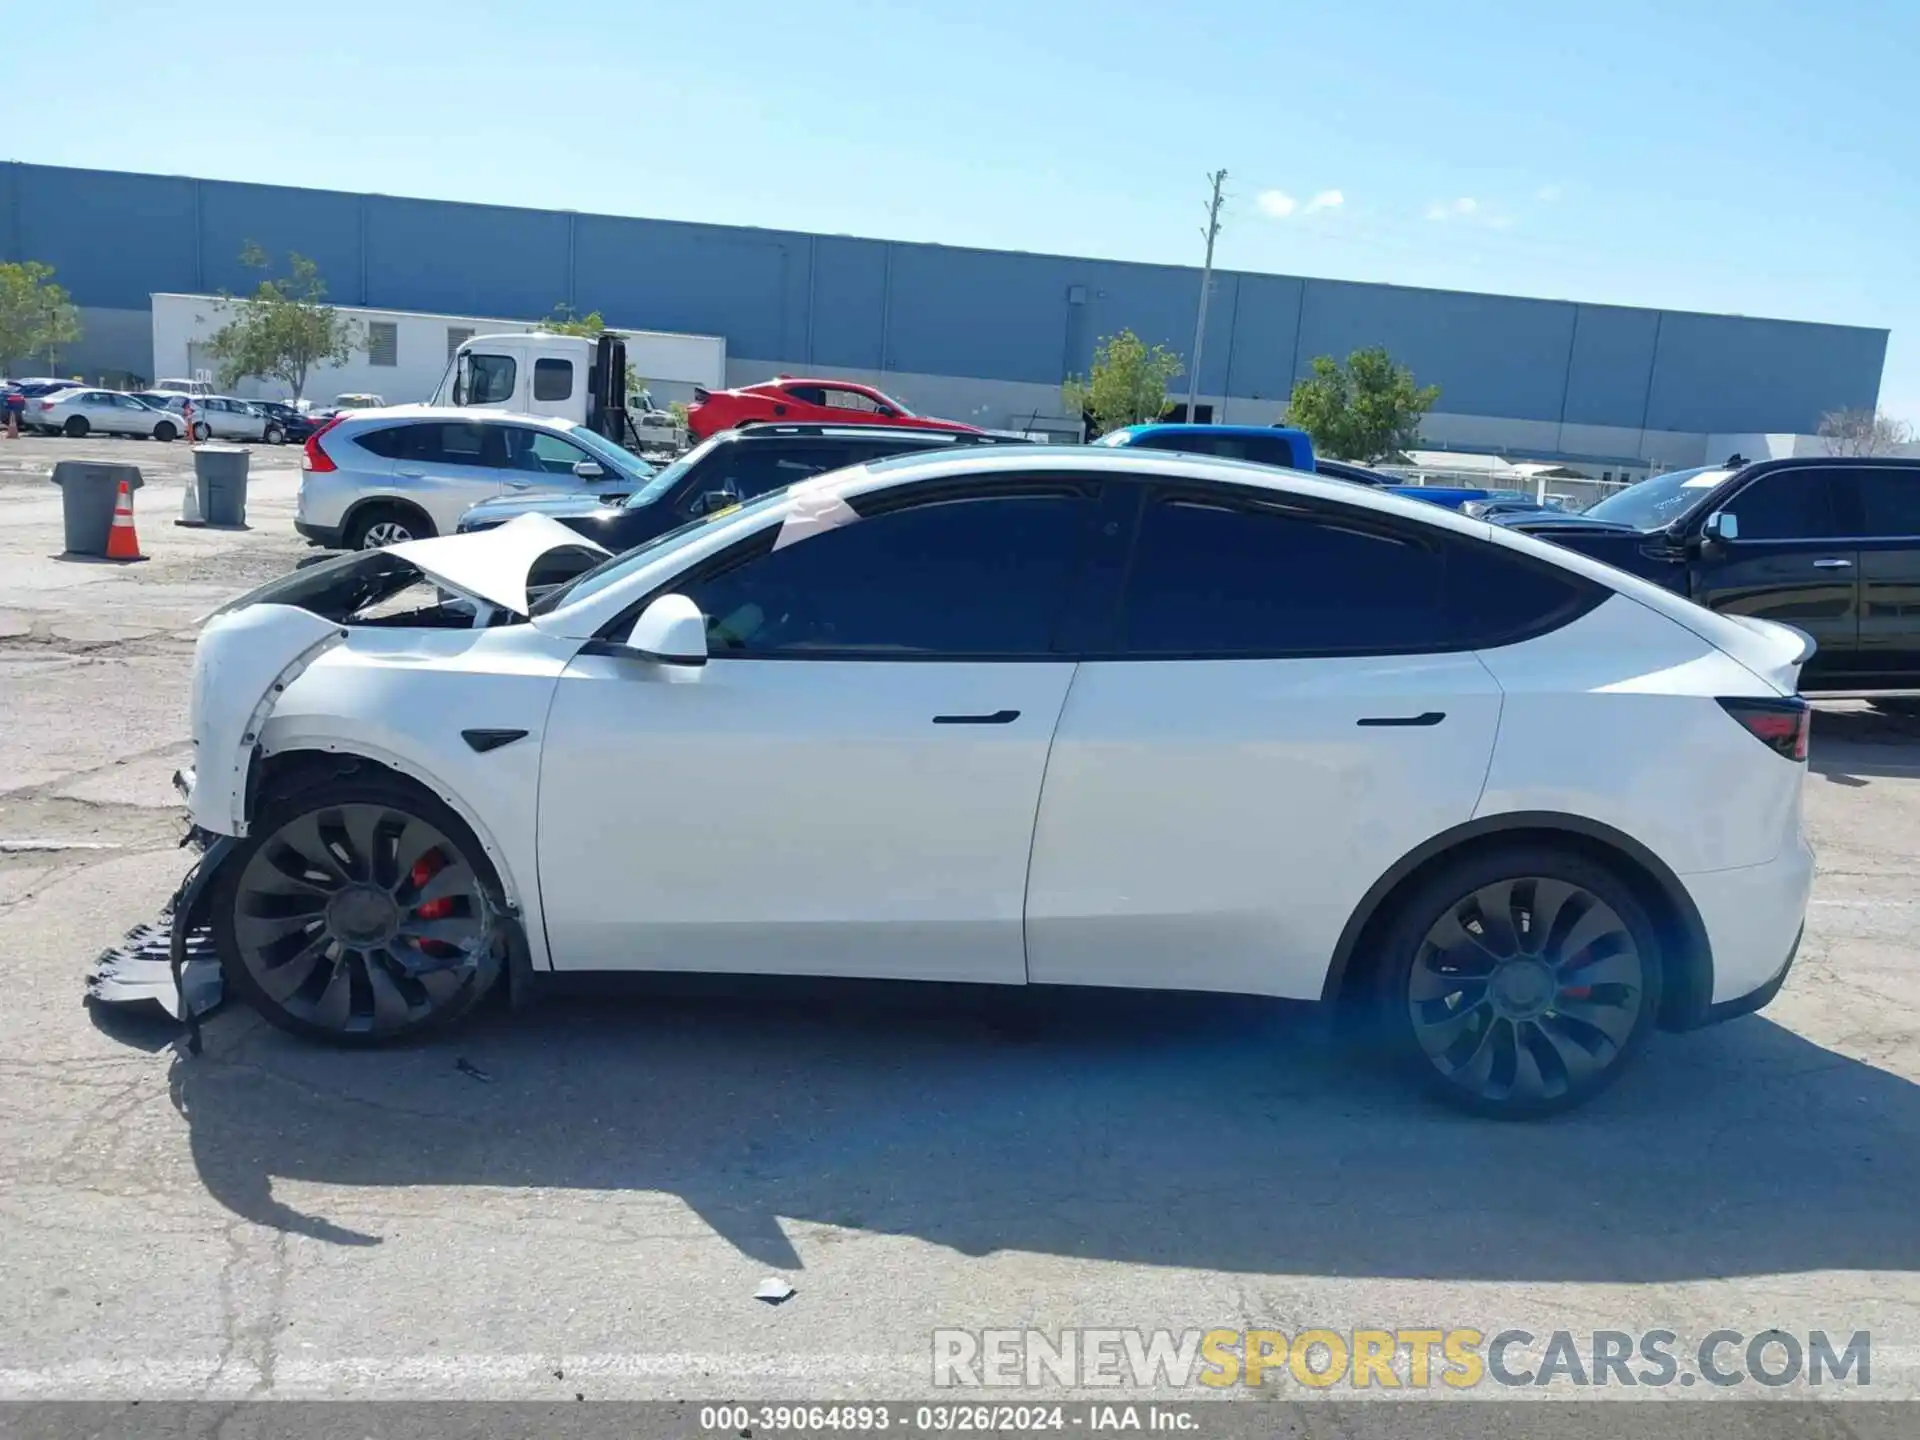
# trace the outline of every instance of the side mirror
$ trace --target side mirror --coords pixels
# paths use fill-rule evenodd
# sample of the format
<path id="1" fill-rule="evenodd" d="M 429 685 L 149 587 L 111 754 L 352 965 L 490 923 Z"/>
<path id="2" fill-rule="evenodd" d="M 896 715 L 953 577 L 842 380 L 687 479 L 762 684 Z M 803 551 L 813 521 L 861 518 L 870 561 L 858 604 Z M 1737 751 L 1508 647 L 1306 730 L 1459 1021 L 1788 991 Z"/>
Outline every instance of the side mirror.
<path id="1" fill-rule="evenodd" d="M 877 413 L 883 417 L 889 418 L 893 418 L 897 417 L 898 413 L 893 407 L 884 405 L 876 406 Z"/>
<path id="2" fill-rule="evenodd" d="M 655 599 L 637 619 L 627 641 L 627 648 L 642 658 L 666 665 L 704 667 L 708 659 L 706 619 L 694 602 L 686 596 L 670 594 Z"/>
<path id="3" fill-rule="evenodd" d="M 602 478 L 605 474 L 604 466 L 593 460 L 582 460 L 572 465 L 572 473 L 577 477 L 584 480 L 593 480 Z"/>
<path id="4" fill-rule="evenodd" d="M 1710 540 L 1724 542 L 1737 540 L 1739 535 L 1737 516 L 1732 513 L 1724 511 L 1717 511 L 1707 516 L 1702 529 L 1703 537 Z"/>

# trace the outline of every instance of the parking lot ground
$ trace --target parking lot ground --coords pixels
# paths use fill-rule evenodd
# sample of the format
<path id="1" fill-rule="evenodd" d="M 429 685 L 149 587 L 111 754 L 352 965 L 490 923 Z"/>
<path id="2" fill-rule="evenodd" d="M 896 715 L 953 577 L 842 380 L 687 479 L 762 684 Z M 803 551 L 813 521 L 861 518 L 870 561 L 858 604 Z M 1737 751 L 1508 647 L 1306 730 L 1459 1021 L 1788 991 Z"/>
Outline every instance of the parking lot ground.
<path id="1" fill-rule="evenodd" d="M 498 1013 L 434 1042 L 350 1055 L 295 1042 L 233 1006 L 208 1023 L 204 1056 L 187 1058 L 165 1019 L 85 1010 L 80 979 L 95 954 L 157 911 L 186 865 L 167 775 L 186 753 L 186 685 L 194 616 L 310 553 L 290 533 L 293 452 L 260 452 L 248 532 L 176 528 L 184 448 L 98 443 L 156 464 L 137 505 L 147 563 L 123 568 L 58 561 L 58 496 L 24 467 L 73 446 L 0 440 L 0 839 L 54 846 L 0 854 L 0 1275 L 0 1397 L 809 1397 L 929 1394 L 935 1328 L 1519 1328 L 1533 1333 L 1674 1330 L 1683 1364 L 1710 1331 L 1871 1332 L 1871 1382 L 1792 1394 L 1920 1396 L 1920 888 L 1920 728 L 1847 704 L 1818 715 L 1807 801 L 1821 866 L 1801 960 L 1770 1010 L 1694 1036 L 1662 1036 L 1618 1086 L 1581 1113 L 1539 1125 L 1490 1125 L 1438 1110 L 1329 1044 L 1300 1011 L 1255 1001 L 1132 995 L 987 998 L 836 985 L 689 997 L 664 985 Z M 777 1307 L 753 1298 L 770 1274 L 796 1289 Z M 1754 1394 L 1676 1383 L 1665 1395 Z"/>

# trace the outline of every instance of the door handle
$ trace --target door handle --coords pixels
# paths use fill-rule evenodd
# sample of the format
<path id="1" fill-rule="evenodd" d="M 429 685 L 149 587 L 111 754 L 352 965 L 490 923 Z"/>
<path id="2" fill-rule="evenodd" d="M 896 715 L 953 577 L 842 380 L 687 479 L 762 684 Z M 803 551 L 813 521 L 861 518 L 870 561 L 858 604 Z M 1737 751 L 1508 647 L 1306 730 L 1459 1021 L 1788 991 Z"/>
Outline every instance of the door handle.
<path id="1" fill-rule="evenodd" d="M 937 715 L 933 717 L 933 723 L 941 725 L 951 724 L 970 725 L 1001 725 L 1011 723 L 1019 717 L 1020 710 L 1003 709 L 998 711 L 984 714 L 959 714 Z"/>
<path id="2" fill-rule="evenodd" d="M 1843 558 L 1826 558 L 1813 561 L 1813 567 L 1821 569 L 1837 569 L 1852 568 L 1853 561 Z"/>
<path id="3" fill-rule="evenodd" d="M 1404 716 L 1371 716 L 1359 718 L 1356 723 L 1362 727 L 1432 727 L 1442 722 L 1446 717 L 1445 712 L 1428 711 L 1416 715 Z"/>
<path id="4" fill-rule="evenodd" d="M 395 474 L 403 478 L 416 479 L 424 477 L 424 470 L 417 468 L 403 468 L 396 468 Z"/>

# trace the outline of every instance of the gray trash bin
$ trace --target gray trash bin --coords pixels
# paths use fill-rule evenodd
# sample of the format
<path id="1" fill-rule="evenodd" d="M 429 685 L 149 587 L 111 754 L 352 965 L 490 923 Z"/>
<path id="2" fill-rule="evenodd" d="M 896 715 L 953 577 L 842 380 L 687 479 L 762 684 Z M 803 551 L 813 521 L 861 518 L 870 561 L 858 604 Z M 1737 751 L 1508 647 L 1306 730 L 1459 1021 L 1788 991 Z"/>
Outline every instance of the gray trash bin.
<path id="1" fill-rule="evenodd" d="M 195 446 L 193 450 L 201 521 L 207 526 L 245 526 L 246 491 L 251 453 L 243 446 L 208 443 Z"/>
<path id="2" fill-rule="evenodd" d="M 65 551 L 70 554 L 105 557 L 119 486 L 124 479 L 132 492 L 144 484 L 138 467 L 125 464 L 78 461 L 59 461 L 54 469 L 51 481 L 62 488 Z"/>

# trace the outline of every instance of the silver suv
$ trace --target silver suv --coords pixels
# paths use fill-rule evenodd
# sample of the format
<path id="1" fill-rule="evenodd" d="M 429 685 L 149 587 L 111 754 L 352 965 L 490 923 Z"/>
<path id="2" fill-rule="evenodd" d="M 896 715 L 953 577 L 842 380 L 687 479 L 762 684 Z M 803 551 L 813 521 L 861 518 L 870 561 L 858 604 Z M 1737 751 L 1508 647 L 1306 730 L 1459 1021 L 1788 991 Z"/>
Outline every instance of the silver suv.
<path id="1" fill-rule="evenodd" d="M 306 441 L 295 528 L 309 540 L 329 548 L 364 549 L 455 532 L 460 516 L 473 505 L 505 495 L 555 494 L 615 501 L 641 488 L 652 475 L 652 467 L 583 426 L 564 419 L 452 407 L 406 406 L 346 412 L 323 426 Z"/>

